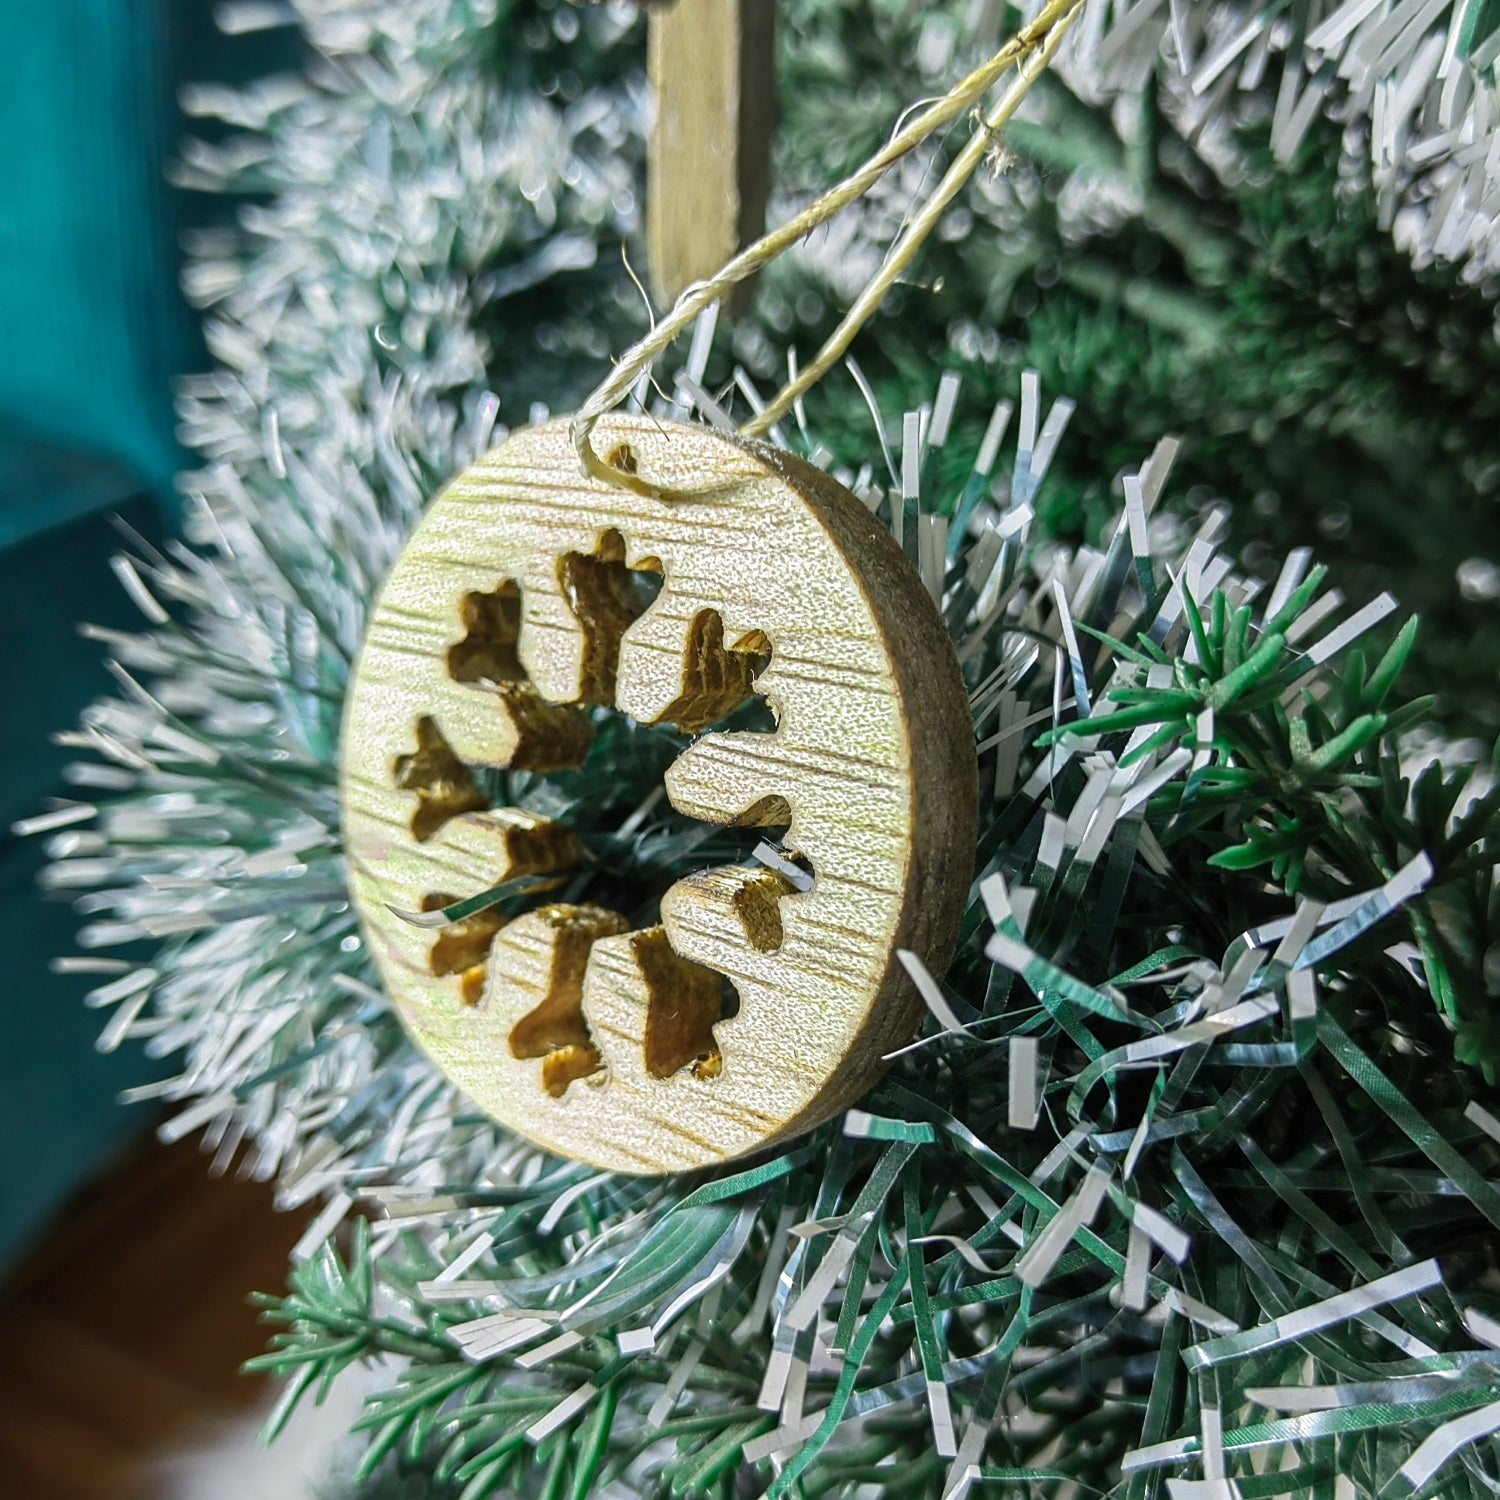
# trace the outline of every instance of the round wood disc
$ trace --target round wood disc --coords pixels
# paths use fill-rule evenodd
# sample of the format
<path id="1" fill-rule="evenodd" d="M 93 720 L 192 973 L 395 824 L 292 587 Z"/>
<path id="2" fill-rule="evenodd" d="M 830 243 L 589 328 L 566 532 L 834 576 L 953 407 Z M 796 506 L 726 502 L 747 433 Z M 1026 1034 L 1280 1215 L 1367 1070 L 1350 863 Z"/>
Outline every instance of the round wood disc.
<path id="1" fill-rule="evenodd" d="M 913 1032 L 921 1007 L 896 953 L 908 948 L 940 975 L 952 955 L 972 868 L 977 798 L 974 740 L 960 670 L 935 607 L 897 545 L 860 502 L 822 472 L 776 449 L 697 426 L 615 415 L 596 429 L 598 451 L 672 497 L 656 498 L 584 478 L 564 421 L 516 432 L 452 483 L 432 505 L 391 573 L 372 618 L 346 710 L 341 784 L 352 889 L 385 984 L 411 1034 L 450 1079 L 496 1120 L 551 1151 L 621 1172 L 652 1173 L 708 1166 L 804 1131 L 856 1100 Z M 531 810 L 494 805 L 495 768 L 549 772 L 583 763 L 603 704 L 646 724 L 671 724 L 695 737 L 665 773 L 665 793 L 678 812 L 713 823 L 784 828 L 782 867 L 755 862 L 688 873 L 662 896 L 660 924 L 633 930 L 624 915 L 590 899 L 589 856 L 572 830 Z M 530 906 L 491 905 L 449 921 L 456 902 L 525 879 Z M 720 721 L 755 694 L 770 707 L 774 731 L 724 730 Z M 397 914 L 427 910 L 427 926 Z"/>

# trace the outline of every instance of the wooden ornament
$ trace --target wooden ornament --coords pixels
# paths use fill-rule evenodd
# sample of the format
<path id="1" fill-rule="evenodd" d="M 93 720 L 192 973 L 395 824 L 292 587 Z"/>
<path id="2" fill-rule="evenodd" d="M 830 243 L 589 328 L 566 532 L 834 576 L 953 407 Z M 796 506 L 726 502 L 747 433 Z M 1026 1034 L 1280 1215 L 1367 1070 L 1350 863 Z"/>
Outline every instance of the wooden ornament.
<path id="1" fill-rule="evenodd" d="M 352 890 L 385 984 L 410 1032 L 448 1077 L 494 1118 L 547 1149 L 611 1170 L 647 1174 L 708 1166 L 803 1132 L 859 1098 L 913 1031 L 922 1009 L 897 954 L 911 949 L 940 975 L 952 955 L 971 874 L 977 802 L 975 750 L 964 686 L 940 616 L 897 545 L 860 502 L 819 470 L 775 448 L 701 427 L 619 414 L 601 421 L 594 438 L 615 468 L 648 478 L 668 499 L 583 477 L 565 421 L 516 432 L 453 482 L 432 505 L 385 584 L 355 673 L 344 725 L 342 792 Z M 698 736 L 665 773 L 666 795 L 679 812 L 717 824 L 789 826 L 782 845 L 812 877 L 810 889 L 761 864 L 703 869 L 676 882 L 661 900 L 661 925 L 633 932 L 615 911 L 553 897 L 507 923 L 494 906 L 437 929 L 415 925 L 397 912 L 436 909 L 523 875 L 545 880 L 587 867 L 584 847 L 570 830 L 526 810 L 488 807 L 479 767 L 510 766 L 546 771 L 579 765 L 593 737 L 591 706 L 612 704 L 642 724 L 669 723 Z M 712 727 L 751 694 L 763 695 L 777 724 L 771 733 Z M 631 570 L 660 575 L 660 594 L 644 609 Z M 726 979 L 739 1003 L 725 1014 Z"/>

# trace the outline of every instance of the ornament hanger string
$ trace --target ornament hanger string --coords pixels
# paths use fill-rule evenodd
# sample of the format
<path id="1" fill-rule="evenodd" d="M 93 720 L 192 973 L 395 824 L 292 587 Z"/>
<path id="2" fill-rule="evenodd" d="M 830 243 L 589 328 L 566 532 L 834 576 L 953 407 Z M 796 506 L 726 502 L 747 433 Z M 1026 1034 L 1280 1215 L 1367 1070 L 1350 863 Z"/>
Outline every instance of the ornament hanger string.
<path id="1" fill-rule="evenodd" d="M 867 192 L 902 158 L 978 102 L 999 79 L 1016 67 L 1019 73 L 999 101 L 981 117 L 977 130 L 895 242 L 875 276 L 810 363 L 741 429 L 749 436 L 763 435 L 834 365 L 916 255 L 945 211 L 995 144 L 995 135 L 1012 117 L 1036 79 L 1050 63 L 1084 0 L 1049 0 L 1042 10 L 992 57 L 898 131 L 858 169 L 785 224 L 772 230 L 730 260 L 715 277 L 686 288 L 665 318 L 625 353 L 609 377 L 591 394 L 572 421 L 571 436 L 586 475 L 656 499 L 671 500 L 673 492 L 602 458 L 592 444 L 592 432 L 600 418 L 624 400 L 640 377 L 702 312 Z"/>

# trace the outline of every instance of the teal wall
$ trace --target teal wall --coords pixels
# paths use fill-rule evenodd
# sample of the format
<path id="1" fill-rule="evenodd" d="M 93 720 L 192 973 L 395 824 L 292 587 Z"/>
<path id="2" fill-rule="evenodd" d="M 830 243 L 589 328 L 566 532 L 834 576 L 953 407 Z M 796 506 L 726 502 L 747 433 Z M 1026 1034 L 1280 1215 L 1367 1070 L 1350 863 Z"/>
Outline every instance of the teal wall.
<path id="1" fill-rule="evenodd" d="M 67 791 L 63 752 L 50 742 L 107 683 L 97 649 L 77 635 L 82 619 L 136 627 L 107 566 L 119 540 L 107 518 L 114 511 L 153 531 L 180 457 L 173 440 L 171 376 L 194 361 L 195 331 L 177 290 L 177 217 L 163 174 L 177 126 L 167 0 L 0 0 L 0 33 L 5 39 L 5 83 L 0 92 L 0 397 L 0 629 L 12 647 L 0 656 L 4 776 L 0 778 L 0 1052 L 0 1264 L 12 1257 L 146 1118 L 115 1103 L 119 1090 L 150 1075 L 138 1048 L 105 1058 L 94 1047 L 100 1017 L 82 1007 L 83 984 L 52 974 L 49 961 L 74 949 L 75 915 L 66 901 L 43 901 L 35 883 L 45 841 L 15 837 L 11 825 Z"/>
<path id="2" fill-rule="evenodd" d="M 120 511 L 142 532 L 159 535 L 181 455 L 173 441 L 172 376 L 206 364 L 197 327 L 177 291 L 182 226 L 220 221 L 234 212 L 232 201 L 174 193 L 164 176 L 184 126 L 175 99 L 181 81 L 230 82 L 296 64 L 292 31 L 226 40 L 214 31 L 212 0 L 0 0 L 5 80 L 0 92 L 0 588 L 0 820 L 0 1252 L 2 1268 L 150 1115 L 117 1105 L 117 1092 L 160 1071 L 135 1044 L 107 1058 L 94 1049 L 101 1016 L 82 1007 L 85 983 L 52 974 L 50 960 L 75 950 L 76 917 L 67 901 L 42 900 L 35 885 L 45 840 L 17 838 L 10 825 L 69 792 L 65 752 L 50 742 L 93 697 L 111 688 L 97 648 L 77 635 L 80 621 L 141 627 L 108 567 L 121 542 L 108 517 Z"/>
<path id="3" fill-rule="evenodd" d="M 176 288 L 177 226 L 164 174 L 178 129 L 172 77 L 177 67 L 168 0 L 0 0 L 7 57 L 5 88 L 0 89 L 0 139 L 6 143 L 0 188 L 0 426 L 109 461 L 149 489 L 165 488 L 180 460 L 173 441 L 170 377 L 189 360 L 195 338 Z M 27 527 L 57 523 L 86 497 L 33 490 L 3 496 L 0 541 Z"/>
<path id="4" fill-rule="evenodd" d="M 4 776 L 0 778 L 0 1085 L 0 1268 L 22 1250 L 30 1237 L 151 1117 L 145 1109 L 119 1106 L 118 1092 L 161 1073 L 136 1044 L 105 1056 L 94 1046 L 103 1017 L 83 1006 L 86 981 L 53 974 L 51 959 L 76 951 L 76 918 L 67 900 L 42 900 L 36 878 L 47 851 L 44 837 L 17 838 L 11 823 L 39 810 L 49 796 L 77 794 L 62 781 L 62 754 L 49 745 L 49 734 L 73 720 L 90 697 L 110 690 L 97 650 L 79 638 L 75 622 L 85 619 L 135 630 L 141 622 L 115 585 L 107 563 L 120 538 L 101 516 L 50 529 L 0 553 L 0 633 L 25 647 L 0 653 L 0 703 L 4 703 Z M 125 496 L 108 470 L 99 469 L 93 479 L 96 495 L 115 485 L 110 507 L 149 532 L 159 525 L 153 501 Z M 28 464 L 33 473 L 49 461 L 34 455 Z"/>

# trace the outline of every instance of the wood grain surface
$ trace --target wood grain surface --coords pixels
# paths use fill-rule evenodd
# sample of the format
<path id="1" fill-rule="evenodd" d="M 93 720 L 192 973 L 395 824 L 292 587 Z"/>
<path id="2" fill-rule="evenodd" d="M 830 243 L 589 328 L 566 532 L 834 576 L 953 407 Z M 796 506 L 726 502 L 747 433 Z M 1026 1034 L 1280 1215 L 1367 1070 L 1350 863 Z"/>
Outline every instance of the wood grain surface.
<path id="1" fill-rule="evenodd" d="M 453 482 L 431 507 L 386 583 L 357 667 L 344 726 L 342 795 L 353 891 L 386 985 L 412 1035 L 452 1080 L 494 1118 L 550 1150 L 614 1170 L 651 1173 L 712 1165 L 805 1130 L 855 1100 L 881 1073 L 884 1055 L 909 1039 L 921 1009 L 896 954 L 910 948 L 940 975 L 950 958 L 972 869 L 977 794 L 974 745 L 962 679 L 937 611 L 898 547 L 865 507 L 824 474 L 784 452 L 697 426 L 615 415 L 599 425 L 599 451 L 675 494 L 658 500 L 582 477 L 565 421 L 517 432 Z M 669 722 L 698 735 L 665 774 L 666 794 L 679 812 L 717 824 L 790 826 L 783 842 L 813 873 L 807 892 L 760 865 L 702 870 L 677 882 L 661 900 L 661 928 L 630 932 L 617 914 L 592 905 L 544 905 L 505 925 L 490 912 L 439 934 L 392 914 L 471 896 L 515 875 L 546 875 L 577 865 L 581 849 L 569 832 L 534 814 L 483 806 L 473 767 L 577 765 L 592 733 L 585 705 L 612 703 L 642 724 Z M 724 731 L 711 725 L 751 692 L 766 698 L 775 732 Z M 660 593 L 643 613 L 628 570 L 660 573 Z M 737 1012 L 721 1019 L 722 975 L 739 995 Z"/>

